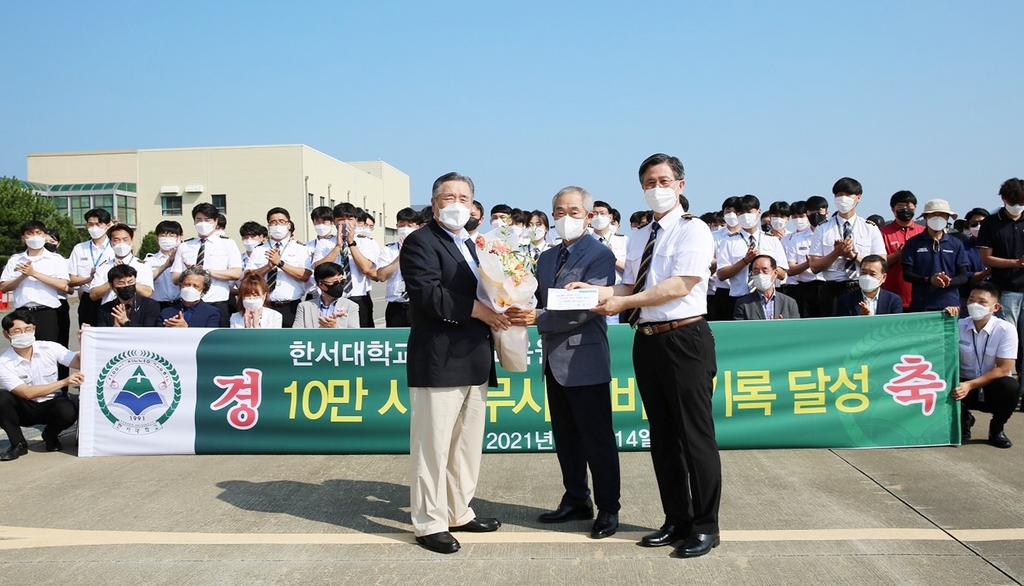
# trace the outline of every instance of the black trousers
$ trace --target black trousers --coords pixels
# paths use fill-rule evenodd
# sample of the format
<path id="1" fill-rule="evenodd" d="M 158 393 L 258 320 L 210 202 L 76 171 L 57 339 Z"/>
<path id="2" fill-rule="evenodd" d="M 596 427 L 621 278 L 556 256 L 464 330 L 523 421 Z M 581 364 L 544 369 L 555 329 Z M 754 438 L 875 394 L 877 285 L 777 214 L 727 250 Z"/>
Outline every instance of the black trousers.
<path id="1" fill-rule="evenodd" d="M 98 318 L 98 313 L 101 302 L 92 300 L 88 292 L 80 291 L 79 295 L 78 318 L 79 328 L 83 324 L 96 325 Z"/>
<path id="2" fill-rule="evenodd" d="M 697 533 L 715 533 L 719 531 L 718 519 L 722 488 L 721 465 L 712 416 L 713 379 L 717 372 L 714 337 L 706 320 L 698 321 L 664 333 L 650 336 L 637 332 L 634 339 L 633 360 L 637 385 L 649 420 L 652 459 L 667 523 Z"/>
<path id="3" fill-rule="evenodd" d="M 969 409 L 993 414 L 990 424 L 990 433 L 997 433 L 1003 430 L 1005 424 L 1009 419 L 1017 405 L 1020 392 L 1020 384 L 1011 377 L 1002 377 L 981 388 L 970 391 L 961 401 L 961 415 L 962 421 L 966 421 L 970 416 Z"/>
<path id="4" fill-rule="evenodd" d="M 352 296 L 348 298 L 359 306 L 360 318 L 360 328 L 374 328 L 375 326 L 373 315 L 373 303 L 370 295 L 364 295 L 360 296 Z"/>
<path id="5" fill-rule="evenodd" d="M 707 319 L 710 321 L 732 321 L 733 315 L 735 299 L 730 297 L 730 291 L 727 284 L 715 290 L 714 295 L 708 295 L 708 312 Z"/>
<path id="6" fill-rule="evenodd" d="M 577 506 L 585 505 L 590 497 L 587 472 L 588 464 L 594 480 L 594 501 L 600 511 L 616 513 L 620 510 L 620 470 L 617 446 L 612 423 L 610 383 L 583 386 L 562 387 L 549 371 L 545 368 L 547 401 L 550 413 L 553 437 L 565 491 L 560 505 Z"/>
<path id="7" fill-rule="evenodd" d="M 35 338 L 38 340 L 56 342 L 60 342 L 60 322 L 58 313 L 58 309 L 43 306 L 27 307 L 20 308 L 30 311 L 35 323 Z"/>
<path id="8" fill-rule="evenodd" d="M 847 281 L 822 281 L 819 287 L 819 306 L 821 313 L 821 317 L 833 317 L 837 315 L 837 301 L 840 296 L 850 291 L 859 290 L 859 285 L 857 280 L 851 280 Z"/>
<path id="9" fill-rule="evenodd" d="M 78 416 L 78 404 L 66 395 L 60 395 L 43 403 L 22 398 L 9 392 L 0 392 L 0 426 L 6 433 L 11 445 L 27 443 L 21 428 L 35 425 L 44 424 L 43 437 L 47 439 L 56 439 L 60 432 L 74 424 Z"/>
<path id="10" fill-rule="evenodd" d="M 811 282 L 794 283 L 783 288 L 782 292 L 793 298 L 797 303 L 802 318 L 823 317 L 820 304 L 820 288 L 823 281 L 809 281 Z"/>
<path id="11" fill-rule="evenodd" d="M 388 302 L 385 313 L 386 327 L 411 327 L 411 320 L 409 303 Z M 362 315 L 362 309 L 360 309 L 360 315 Z"/>
<path id="12" fill-rule="evenodd" d="M 70 333 L 70 309 L 68 301 L 62 298 L 60 306 L 57 308 L 58 336 L 57 342 L 65 347 L 69 347 Z M 69 368 L 58 363 L 58 379 L 66 379 L 70 374 Z"/>
<path id="13" fill-rule="evenodd" d="M 301 299 L 296 299 L 289 302 L 284 302 L 280 303 L 276 302 L 270 302 L 270 307 L 282 314 L 282 328 L 292 328 L 295 320 L 295 315 L 298 304 L 301 302 Z"/>

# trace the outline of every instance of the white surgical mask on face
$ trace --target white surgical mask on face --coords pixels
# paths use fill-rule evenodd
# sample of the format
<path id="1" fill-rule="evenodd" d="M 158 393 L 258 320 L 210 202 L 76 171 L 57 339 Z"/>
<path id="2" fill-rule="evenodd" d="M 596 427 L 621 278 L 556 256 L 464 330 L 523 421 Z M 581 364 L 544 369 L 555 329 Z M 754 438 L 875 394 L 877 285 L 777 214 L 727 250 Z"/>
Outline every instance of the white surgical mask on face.
<path id="1" fill-rule="evenodd" d="M 468 221 L 470 216 L 470 209 L 466 206 L 458 202 L 454 202 L 440 209 L 437 215 L 439 220 L 445 227 L 454 232 L 462 229 Z"/>
<path id="2" fill-rule="evenodd" d="M 596 214 L 591 221 L 591 226 L 597 231 L 602 231 L 606 229 L 610 225 L 611 221 L 611 217 L 606 214 Z"/>
<path id="3" fill-rule="evenodd" d="M 859 285 L 862 291 L 869 293 L 878 289 L 881 283 L 879 279 L 869 275 L 860 275 L 858 278 Z"/>
<path id="4" fill-rule="evenodd" d="M 723 218 L 727 226 L 731 228 L 737 226 L 739 223 L 738 215 L 734 212 L 730 212 L 723 215 Z"/>
<path id="5" fill-rule="evenodd" d="M 980 230 L 980 227 L 971 227 L 970 226 L 969 231 L 974 238 L 977 238 Z"/>
<path id="6" fill-rule="evenodd" d="M 244 239 L 243 244 L 247 252 L 250 252 L 260 245 L 260 241 L 257 239 Z"/>
<path id="7" fill-rule="evenodd" d="M 44 247 L 46 243 L 45 237 L 41 236 L 31 236 L 24 240 L 27 247 L 32 250 L 36 250 L 40 249 Z"/>
<path id="8" fill-rule="evenodd" d="M 112 246 L 112 249 L 116 257 L 122 258 L 128 255 L 132 252 L 132 245 L 125 243 L 119 243 Z"/>
<path id="9" fill-rule="evenodd" d="M 315 224 L 314 229 L 317 235 L 321 237 L 324 237 L 330 234 L 335 230 L 333 224 Z"/>
<path id="10" fill-rule="evenodd" d="M 491 228 L 497 230 L 507 225 L 504 221 L 500 219 L 495 219 L 497 220 L 493 220 L 490 222 Z"/>
<path id="11" fill-rule="evenodd" d="M 583 235 L 585 228 L 583 219 L 579 218 L 575 218 L 568 215 L 565 215 L 555 221 L 555 227 L 557 232 L 563 241 L 573 241 L 579 238 Z"/>
<path id="12" fill-rule="evenodd" d="M 680 201 L 674 189 L 662 187 L 656 187 L 654 188 L 645 190 L 644 194 L 647 205 L 656 213 L 663 213 L 669 211 Z"/>
<path id="13" fill-rule="evenodd" d="M 174 237 L 158 237 L 158 243 L 161 250 L 167 251 L 172 250 L 177 248 L 179 244 L 178 238 Z"/>
<path id="14" fill-rule="evenodd" d="M 216 227 L 215 222 L 195 222 L 195 228 L 197 232 L 200 236 L 205 238 L 214 232 Z"/>
<path id="15" fill-rule="evenodd" d="M 1024 210 L 1024 205 L 1011 205 L 1007 204 L 1003 206 L 1010 215 L 1015 217 L 1020 215 Z"/>
<path id="16" fill-rule="evenodd" d="M 371 238 L 373 233 L 373 229 L 366 227 L 360 227 L 356 229 L 356 235 L 367 238 Z"/>
<path id="17" fill-rule="evenodd" d="M 106 232 L 106 228 L 102 226 L 88 226 L 87 230 L 89 234 L 92 239 L 98 239 L 102 237 Z"/>
<path id="18" fill-rule="evenodd" d="M 525 229 L 521 226 L 514 226 L 516 225 L 512 226 L 511 230 L 513 237 L 517 239 L 521 237 Z"/>
<path id="19" fill-rule="evenodd" d="M 773 229 L 776 230 L 781 231 L 785 229 L 788 222 L 787 218 L 779 217 L 771 217 L 770 221 Z"/>
<path id="20" fill-rule="evenodd" d="M 34 332 L 26 332 L 12 336 L 10 337 L 11 344 L 14 348 L 21 349 L 28 348 L 34 343 L 35 339 Z"/>
<path id="21" fill-rule="evenodd" d="M 753 276 L 753 284 L 756 290 L 763 293 L 772 287 L 776 276 L 772 273 L 758 273 Z"/>
<path id="22" fill-rule="evenodd" d="M 248 311 L 254 311 L 264 305 L 264 297 L 250 297 L 243 299 L 243 307 Z"/>
<path id="23" fill-rule="evenodd" d="M 274 225 L 268 227 L 268 232 L 271 238 L 279 241 L 284 239 L 288 236 L 289 232 L 289 227 L 284 225 Z"/>
<path id="24" fill-rule="evenodd" d="M 977 321 L 983 319 L 991 312 L 989 308 L 981 304 L 975 303 L 971 303 L 967 305 L 968 313 L 973 320 Z"/>
<path id="25" fill-rule="evenodd" d="M 546 235 L 546 229 L 542 226 L 533 226 L 530 230 L 530 236 L 531 242 L 535 242 L 540 241 L 544 239 Z"/>
<path id="26" fill-rule="evenodd" d="M 810 224 L 809 220 L 805 217 L 801 218 L 797 218 L 794 220 L 796 231 L 803 231 L 809 228 Z"/>
<path id="27" fill-rule="evenodd" d="M 745 230 L 749 230 L 755 228 L 758 224 L 758 217 L 756 213 L 747 213 L 739 214 L 738 218 L 740 226 Z"/>
<path id="28" fill-rule="evenodd" d="M 933 216 L 928 218 L 926 222 L 929 228 L 935 231 L 940 231 L 944 230 L 948 225 L 948 220 L 940 216 Z"/>
<path id="29" fill-rule="evenodd" d="M 837 209 L 842 213 L 847 213 L 855 208 L 856 204 L 855 198 L 851 196 L 838 196 L 834 199 Z"/>
<path id="30" fill-rule="evenodd" d="M 400 240 L 403 240 L 416 229 L 414 227 L 407 226 L 397 228 L 397 234 Z"/>
<path id="31" fill-rule="evenodd" d="M 185 286 L 187 287 L 181 287 L 180 294 L 181 299 L 186 302 L 191 303 L 199 301 L 202 296 L 201 291 L 192 287 Z"/>

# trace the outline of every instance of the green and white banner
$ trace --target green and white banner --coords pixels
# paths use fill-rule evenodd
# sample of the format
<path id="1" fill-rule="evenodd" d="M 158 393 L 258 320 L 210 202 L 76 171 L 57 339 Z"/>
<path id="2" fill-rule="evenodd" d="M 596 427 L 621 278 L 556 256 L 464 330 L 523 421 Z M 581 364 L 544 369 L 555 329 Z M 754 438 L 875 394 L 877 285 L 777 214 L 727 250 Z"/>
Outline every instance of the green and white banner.
<path id="1" fill-rule="evenodd" d="M 405 372 L 407 329 L 288 330 L 87 328 L 83 334 L 82 368 L 87 380 L 81 387 L 80 456 L 155 454 L 302 454 L 401 453 L 408 452 L 408 391 Z M 959 377 L 956 320 L 937 313 L 781 321 L 712 323 L 719 359 L 713 402 L 718 441 L 723 449 L 749 448 L 921 446 L 959 444 L 958 405 L 949 394 Z M 542 370 L 540 338 L 533 330 L 527 373 L 499 372 L 499 388 L 488 391 L 485 452 L 532 452 L 553 450 Z M 641 450 L 650 447 L 646 416 L 634 381 L 631 354 L 634 332 L 625 324 L 609 327 L 613 379 L 611 388 L 616 434 L 621 450 Z"/>

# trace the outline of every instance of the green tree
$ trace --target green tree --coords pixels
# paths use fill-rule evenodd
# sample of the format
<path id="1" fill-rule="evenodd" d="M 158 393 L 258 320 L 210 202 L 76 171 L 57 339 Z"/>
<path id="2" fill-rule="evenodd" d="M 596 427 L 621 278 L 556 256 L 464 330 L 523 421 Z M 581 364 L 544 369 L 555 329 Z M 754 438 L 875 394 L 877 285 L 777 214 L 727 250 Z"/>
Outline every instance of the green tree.
<path id="1" fill-rule="evenodd" d="M 32 190 L 24 186 L 15 178 L 1 177 L 0 182 L 0 267 L 6 264 L 10 256 L 25 249 L 20 230 L 24 222 L 35 219 L 41 221 L 49 228 L 54 228 L 59 232 L 61 244 L 58 252 L 67 258 L 75 245 L 82 240 L 82 232 L 76 228 L 69 217 L 55 206 L 48 198 L 36 195 Z"/>
<path id="2" fill-rule="evenodd" d="M 159 250 L 159 246 L 156 234 L 152 231 L 149 231 L 142 239 L 139 251 L 137 257 L 144 260 L 148 254 L 156 254 Z"/>

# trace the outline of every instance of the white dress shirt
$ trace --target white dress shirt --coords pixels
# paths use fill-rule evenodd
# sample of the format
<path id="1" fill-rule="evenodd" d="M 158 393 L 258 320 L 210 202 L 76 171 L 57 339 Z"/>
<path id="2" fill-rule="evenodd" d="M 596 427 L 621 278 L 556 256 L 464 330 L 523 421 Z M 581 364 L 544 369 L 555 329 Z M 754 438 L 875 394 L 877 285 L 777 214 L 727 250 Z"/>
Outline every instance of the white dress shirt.
<path id="1" fill-rule="evenodd" d="M 1006 321 L 991 315 L 982 331 L 976 331 L 973 319 L 968 317 L 958 321 L 960 364 L 960 379 L 967 380 L 976 378 L 995 368 L 996 359 L 1016 359 L 1018 344 L 1016 329 Z"/>
<path id="2" fill-rule="evenodd" d="M 172 273 L 172 267 L 168 266 L 153 282 L 154 291 L 151 297 L 154 301 L 164 302 L 176 301 L 180 296 L 180 288 L 173 282 Z M 145 265 L 149 268 L 151 278 L 154 271 L 161 266 L 167 261 L 168 256 L 162 250 L 156 253 L 149 254 L 144 261 Z"/>
<path id="3" fill-rule="evenodd" d="M 284 270 L 278 269 L 275 289 L 269 293 L 269 301 L 276 302 L 293 301 L 300 298 L 306 293 L 307 281 L 300 281 L 287 274 Z M 311 259 L 309 255 L 309 249 L 303 244 L 289 238 L 280 242 L 280 258 L 285 264 L 302 269 L 311 269 Z M 247 265 L 247 270 L 256 270 L 260 269 L 268 264 L 268 254 L 278 242 L 271 240 L 253 250 Z"/>
<path id="4" fill-rule="evenodd" d="M 32 263 L 33 269 L 40 273 L 54 278 L 69 279 L 68 266 L 68 261 L 58 254 L 41 249 L 41 254 L 34 256 L 28 256 L 27 251 L 11 255 L 0 276 L 0 281 L 7 282 L 16 279 L 23 274 L 16 267 L 27 261 Z M 15 308 L 38 306 L 56 308 L 60 306 L 62 295 L 54 288 L 40 281 L 34 277 L 26 277 L 13 291 L 13 302 Z"/>
<path id="5" fill-rule="evenodd" d="M 754 234 L 741 230 L 724 238 L 718 248 L 717 257 L 717 269 L 719 270 L 732 265 L 744 258 L 750 247 L 750 239 L 753 238 L 755 247 L 761 255 L 771 256 L 776 262 L 778 268 L 788 269 L 789 264 L 784 250 L 779 240 L 773 236 L 764 232 L 757 228 Z M 748 281 L 750 265 L 746 265 L 727 281 L 731 297 L 741 297 L 751 292 Z"/>
<path id="6" fill-rule="evenodd" d="M 70 366 L 77 354 L 58 343 L 46 341 L 37 341 L 33 343 L 33 350 L 31 360 L 27 360 L 10 348 L 0 356 L 0 386 L 10 391 L 24 384 L 32 386 L 49 384 L 58 381 L 58 374 L 57 365 Z M 55 397 L 59 391 L 32 400 L 36 402 L 43 402 Z"/>
<path id="7" fill-rule="evenodd" d="M 406 292 L 405 283 L 399 267 L 394 272 L 386 281 L 385 298 L 386 302 L 408 303 L 409 301 Z M 386 267 L 399 258 L 400 250 L 400 245 L 396 242 L 387 245 L 381 249 L 378 259 L 376 264 L 378 268 Z"/>
<path id="8" fill-rule="evenodd" d="M 242 268 L 241 253 L 233 240 L 212 235 L 206 239 L 203 268 L 209 271 L 215 271 Z M 187 265 L 191 266 L 195 264 L 197 256 L 202 240 L 198 236 L 181 243 L 175 256 L 175 260 L 171 269 L 172 273 L 180 273 L 184 271 Z M 230 288 L 234 281 L 213 278 L 209 291 L 201 298 L 209 304 L 228 300 L 230 293 Z"/>
<path id="9" fill-rule="evenodd" d="M 281 313 L 269 307 L 263 307 L 261 311 L 259 329 L 265 329 L 282 328 L 283 318 Z M 236 312 L 231 314 L 229 321 L 229 328 L 245 328 L 244 321 L 244 312 Z"/>
<path id="10" fill-rule="evenodd" d="M 120 264 L 127 264 L 135 268 L 137 273 L 136 280 L 136 284 L 152 287 L 154 286 L 152 270 L 147 264 L 140 260 L 133 254 L 120 259 Z M 90 290 L 101 285 L 108 283 L 108 275 L 109 271 L 117 262 L 116 256 L 112 261 L 106 262 L 97 267 L 97 270 L 93 279 L 89 285 Z M 99 303 L 106 303 L 115 299 L 116 295 L 112 287 L 104 296 Z"/>
<path id="11" fill-rule="evenodd" d="M 871 254 L 886 256 L 884 241 L 878 228 L 872 224 L 867 223 L 863 218 L 855 215 L 847 220 L 835 214 L 826 224 L 816 227 L 807 256 L 825 257 L 833 251 L 835 241 L 842 240 L 846 222 L 850 221 L 852 238 L 855 252 L 862 257 Z M 840 256 L 828 267 L 820 273 L 826 281 L 846 281 L 856 279 L 859 275 L 859 264 L 851 277 L 847 275 L 845 269 L 847 258 Z"/>
<path id="12" fill-rule="evenodd" d="M 115 258 L 108 237 L 103 245 L 98 247 L 93 244 L 92 239 L 78 244 L 74 247 L 68 260 L 68 273 L 81 277 L 87 277 L 91 275 L 93 269 L 97 269 L 103 263 L 110 262 Z M 83 293 L 89 293 L 92 284 L 87 283 L 78 287 Z"/>
<path id="13" fill-rule="evenodd" d="M 813 238 L 814 232 L 810 227 L 805 230 L 791 233 L 783 237 L 782 243 L 789 265 L 800 264 L 808 260 L 808 256 Z M 815 275 L 809 266 L 805 271 L 789 277 L 789 283 L 803 283 L 819 280 L 824 280 L 823 272 Z"/>

